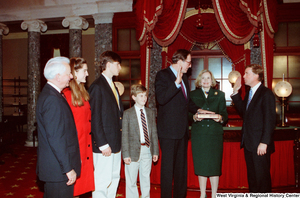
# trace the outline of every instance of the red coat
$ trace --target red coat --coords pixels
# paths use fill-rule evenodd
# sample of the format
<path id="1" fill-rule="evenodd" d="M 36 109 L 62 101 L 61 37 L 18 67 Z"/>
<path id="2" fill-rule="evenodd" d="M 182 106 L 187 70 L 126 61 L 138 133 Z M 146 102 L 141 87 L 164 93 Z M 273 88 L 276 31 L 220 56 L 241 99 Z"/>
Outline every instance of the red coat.
<path id="1" fill-rule="evenodd" d="M 74 186 L 74 197 L 94 190 L 95 189 L 94 180 L 93 154 L 92 150 L 91 129 L 91 113 L 89 101 L 85 101 L 83 106 L 79 107 L 72 106 L 71 94 L 71 90 L 67 87 L 63 92 L 72 111 L 74 118 L 77 131 L 81 160 L 82 164 L 81 165 L 81 173 L 80 177 L 78 177 Z"/>

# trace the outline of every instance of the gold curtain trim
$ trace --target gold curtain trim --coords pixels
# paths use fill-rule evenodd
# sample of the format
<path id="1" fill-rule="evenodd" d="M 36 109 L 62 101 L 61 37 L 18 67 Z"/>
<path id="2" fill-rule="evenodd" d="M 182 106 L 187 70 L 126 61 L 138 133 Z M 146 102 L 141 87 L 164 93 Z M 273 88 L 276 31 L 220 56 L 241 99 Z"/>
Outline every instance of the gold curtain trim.
<path id="1" fill-rule="evenodd" d="M 264 83 L 267 88 L 268 86 L 267 71 L 266 58 L 266 54 L 265 41 L 265 37 L 264 33 L 265 31 L 265 27 L 266 26 L 262 25 L 262 30 L 260 36 L 261 34 L 261 43 L 262 59 L 262 64 L 264 72 Z M 264 23 L 263 19 L 264 21 L 262 14 L 261 17 L 262 24 L 264 24 Z"/>
<path id="2" fill-rule="evenodd" d="M 269 27 L 270 31 L 274 34 L 275 34 L 274 28 L 272 26 L 270 21 L 268 8 L 267 1 L 268 0 L 263 0 L 264 6 L 264 12 L 268 27 Z"/>
<path id="3" fill-rule="evenodd" d="M 191 10 L 187 12 L 186 12 L 184 20 L 185 19 L 186 19 L 190 17 L 198 14 L 198 10 L 194 9 L 192 10 Z M 213 9 L 212 8 L 204 9 L 200 8 L 201 12 L 201 14 L 205 13 L 209 13 L 213 14 L 215 13 Z"/>
<path id="4" fill-rule="evenodd" d="M 175 32 L 178 28 L 180 22 L 183 14 L 183 11 L 185 3 L 186 0 L 182 0 L 181 2 L 179 15 L 178 16 L 176 24 L 173 29 L 171 33 L 164 39 L 163 39 L 164 41 L 169 39 L 173 36 Z"/>
<path id="5" fill-rule="evenodd" d="M 226 22 L 225 21 L 224 17 L 222 13 L 222 11 L 220 7 L 219 0 L 214 1 L 216 2 L 217 9 L 219 14 L 220 20 L 221 20 L 223 25 L 228 33 L 232 35 L 232 36 L 236 38 L 240 39 L 243 37 L 240 37 L 234 34 L 229 28 Z"/>

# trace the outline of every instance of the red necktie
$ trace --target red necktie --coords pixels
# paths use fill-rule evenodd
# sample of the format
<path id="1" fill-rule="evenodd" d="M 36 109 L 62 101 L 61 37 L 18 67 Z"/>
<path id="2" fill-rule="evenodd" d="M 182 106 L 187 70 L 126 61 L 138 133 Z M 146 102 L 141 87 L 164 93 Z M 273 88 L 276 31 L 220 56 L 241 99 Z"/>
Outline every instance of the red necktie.
<path id="1" fill-rule="evenodd" d="M 181 88 L 184 96 L 187 101 L 187 98 L 185 90 L 182 82 L 179 84 L 181 84 Z"/>

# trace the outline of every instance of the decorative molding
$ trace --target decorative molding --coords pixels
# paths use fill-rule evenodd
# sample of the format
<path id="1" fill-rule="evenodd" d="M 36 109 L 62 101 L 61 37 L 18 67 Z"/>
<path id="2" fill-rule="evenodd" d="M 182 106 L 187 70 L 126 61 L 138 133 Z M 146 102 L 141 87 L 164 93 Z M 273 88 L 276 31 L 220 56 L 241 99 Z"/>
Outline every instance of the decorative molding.
<path id="1" fill-rule="evenodd" d="M 87 29 L 89 25 L 89 24 L 85 18 L 77 16 L 72 16 L 74 17 L 67 17 L 62 21 L 62 25 L 65 27 L 69 27 L 69 29 Z"/>
<path id="2" fill-rule="evenodd" d="M 40 31 L 45 32 L 47 30 L 47 26 L 46 23 L 41 20 L 26 20 L 22 22 L 21 27 L 24 30 L 28 29 L 29 32 L 42 32 Z"/>
<path id="3" fill-rule="evenodd" d="M 95 22 L 93 23 L 97 24 L 112 23 L 112 18 L 113 20 L 114 13 L 99 13 L 91 15 L 93 16 Z"/>
<path id="4" fill-rule="evenodd" d="M 1 22 L 30 20 L 33 19 L 40 19 L 63 18 L 67 16 L 85 16 L 92 15 L 98 13 L 107 13 L 128 12 L 132 12 L 132 0 L 47 0 L 43 1 L 39 0 L 15 0 L 8 3 L 1 3 L 0 10 L 0 16 Z"/>
<path id="5" fill-rule="evenodd" d="M 9 33 L 9 29 L 5 24 L 1 23 L 0 24 L 0 35 L 7 34 Z"/>

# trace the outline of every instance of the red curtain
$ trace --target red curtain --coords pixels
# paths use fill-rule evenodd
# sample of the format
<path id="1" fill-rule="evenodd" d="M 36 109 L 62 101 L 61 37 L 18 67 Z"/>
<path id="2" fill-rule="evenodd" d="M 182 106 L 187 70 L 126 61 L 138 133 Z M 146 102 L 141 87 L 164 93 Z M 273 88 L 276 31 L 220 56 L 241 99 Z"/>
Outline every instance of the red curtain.
<path id="1" fill-rule="evenodd" d="M 240 0 L 240 7 L 247 15 L 248 19 L 250 22 L 250 23 L 256 27 L 258 27 L 258 22 L 260 21 L 260 17 L 259 17 L 262 12 L 262 4 L 261 0 Z"/>
<path id="2" fill-rule="evenodd" d="M 179 45 L 181 49 L 185 49 L 190 50 L 192 43 L 188 42 L 187 41 L 181 34 L 179 34 L 176 40 L 168 47 L 167 46 L 167 51 L 162 51 L 161 56 L 162 54 L 162 60 L 165 60 L 162 63 L 162 69 L 166 68 L 167 67 L 173 63 L 171 61 L 172 57 L 172 56 L 177 49 L 179 49 Z"/>
<path id="3" fill-rule="evenodd" d="M 137 26 L 136 24 L 136 29 L 137 35 L 136 33 L 137 41 L 138 39 L 141 43 L 142 46 L 145 42 L 147 36 L 147 32 L 152 30 L 155 26 L 156 22 L 158 21 L 158 17 L 162 12 L 162 0 L 153 0 L 149 1 L 145 0 L 137 0 L 137 1 L 134 8 L 136 16 L 136 20 Z"/>
<path id="4" fill-rule="evenodd" d="M 248 57 L 246 56 L 247 54 L 243 44 L 241 45 L 236 45 L 230 42 L 228 39 L 225 38 L 219 41 L 219 43 L 220 48 L 221 48 L 225 55 L 227 55 L 231 60 L 236 71 L 240 72 L 241 76 L 245 75 L 244 74 L 246 64 L 247 66 L 247 61 L 248 59 L 250 63 L 250 56 Z M 241 90 L 241 94 L 243 98 L 245 94 L 245 86 L 242 86 Z M 242 83 L 244 83 L 243 80 Z"/>
<path id="5" fill-rule="evenodd" d="M 263 6 L 263 13 L 265 30 L 268 34 L 270 38 L 273 38 L 275 33 L 278 29 L 278 23 L 276 19 L 277 7 L 277 1 L 275 0 L 262 0 Z"/>
<path id="6" fill-rule="evenodd" d="M 189 41 L 201 43 L 206 43 L 221 39 L 224 36 L 213 13 L 204 13 L 206 14 L 202 14 L 201 19 L 203 26 L 204 27 L 200 29 L 196 28 L 196 21 L 198 17 L 198 15 L 194 15 L 189 17 L 185 19 L 180 32 L 184 38 Z"/>
<path id="7" fill-rule="evenodd" d="M 270 37 L 267 30 L 265 29 L 268 29 L 266 23 L 263 23 L 263 30 L 261 33 L 262 47 L 261 45 L 262 64 L 262 65 L 264 69 L 264 74 L 265 86 L 270 87 L 268 88 L 272 89 L 273 65 L 273 56 L 274 52 L 273 51 L 273 47 L 274 39 Z"/>
<path id="8" fill-rule="evenodd" d="M 187 3 L 187 0 L 178 0 L 166 1 L 167 0 L 163 1 L 163 11 L 162 13 L 159 17 L 155 27 L 152 32 L 153 37 L 156 42 L 160 45 L 163 46 L 167 46 L 171 44 L 176 38 L 180 29 L 185 16 Z"/>
<path id="9" fill-rule="evenodd" d="M 252 25 L 248 19 L 247 14 L 241 10 L 239 5 L 240 1 L 238 0 L 212 0 L 216 18 L 222 31 L 224 34 L 228 39 L 229 40 L 235 44 L 243 44 L 249 41 L 253 35 L 255 31 L 255 27 Z"/>
<path id="10" fill-rule="evenodd" d="M 261 35 L 262 41 L 261 39 L 262 47 L 261 45 L 262 62 L 265 72 L 265 85 L 271 89 L 272 89 L 273 66 L 273 57 L 274 53 L 273 50 L 274 38 L 273 40 L 274 34 L 278 28 L 276 20 L 276 16 L 277 4 L 276 0 L 262 0 L 264 13 L 261 18 L 261 19 L 263 23 L 263 32 L 262 30 Z"/>
<path id="11" fill-rule="evenodd" d="M 167 46 L 173 42 L 176 38 L 180 29 L 186 12 L 187 0 L 180 0 L 166 1 L 158 0 L 152 1 L 142 0 L 138 0 L 135 6 L 135 11 L 137 18 L 137 38 L 141 43 L 142 46 L 145 41 L 147 36 L 147 32 L 152 32 L 152 36 L 159 45 L 163 46 Z"/>

